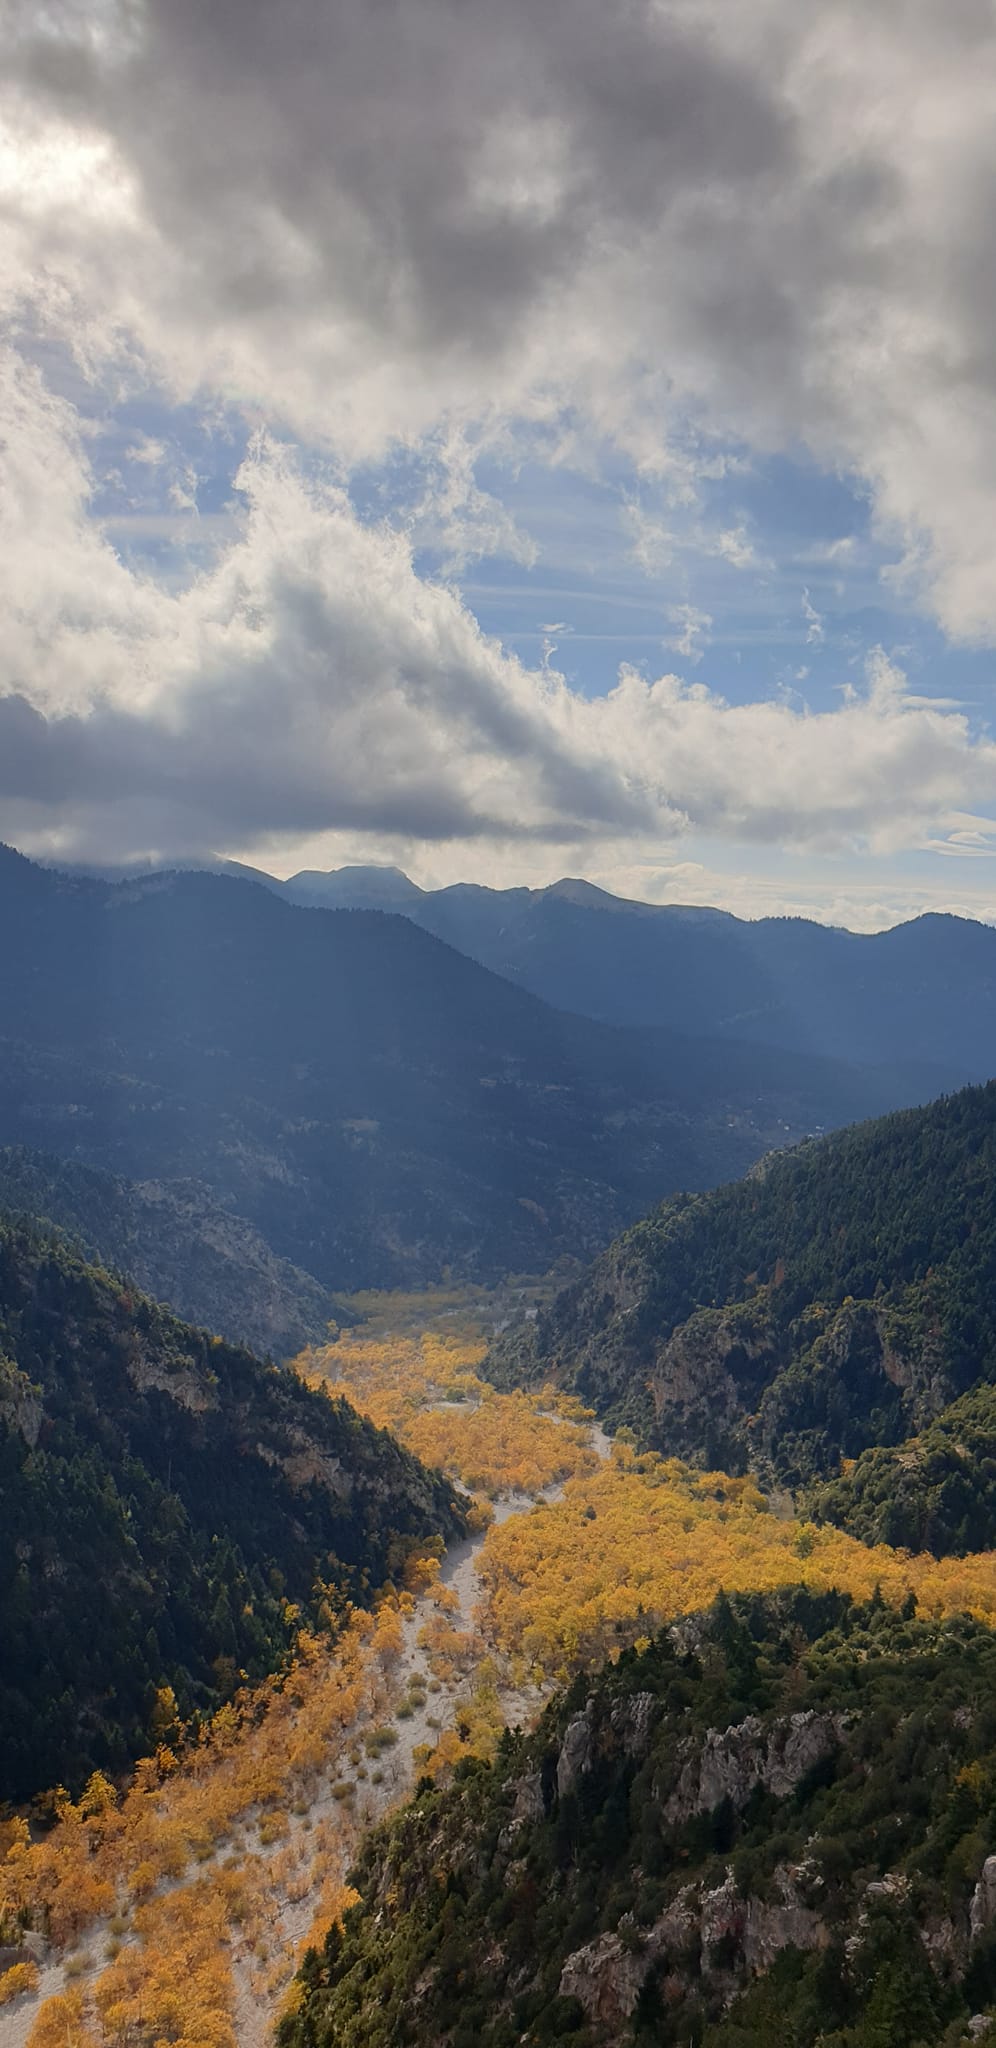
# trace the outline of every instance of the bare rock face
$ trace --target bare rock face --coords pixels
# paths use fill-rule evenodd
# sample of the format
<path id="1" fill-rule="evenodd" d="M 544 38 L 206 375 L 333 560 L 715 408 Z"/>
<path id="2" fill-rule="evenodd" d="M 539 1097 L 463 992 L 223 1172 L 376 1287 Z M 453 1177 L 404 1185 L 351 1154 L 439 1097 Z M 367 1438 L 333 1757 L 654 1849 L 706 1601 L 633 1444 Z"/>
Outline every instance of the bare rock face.
<path id="1" fill-rule="evenodd" d="M 709 1730 L 702 1742 L 688 1743 L 677 1782 L 663 1808 L 663 1820 L 669 1824 L 681 1824 L 693 1816 L 711 1811 L 728 1799 L 736 1810 L 743 1809 L 755 1788 L 760 1786 L 784 1798 L 816 1764 L 828 1757 L 840 1742 L 842 1717 L 809 1711 L 776 1721 L 766 1732 L 754 1715 L 728 1730 Z"/>
<path id="2" fill-rule="evenodd" d="M 617 1931 L 605 1934 L 568 1957 L 563 1968 L 559 1987 L 561 1996 L 577 1998 L 593 2024 L 608 2031 L 619 2026 L 632 2014 L 647 1976 L 660 1961 L 685 1954 L 698 1937 L 697 1888 L 690 1886 L 682 1889 L 661 1918 L 648 1930 L 639 1930 L 631 1915 L 624 1916 Z"/>
<path id="3" fill-rule="evenodd" d="M 577 1998 L 590 2022 L 600 2029 L 610 2031 L 619 2027 L 632 2014 L 653 1961 L 647 1945 L 630 1950 L 618 1934 L 606 1934 L 567 1958 L 562 1971 L 559 1988 L 561 1998 Z"/>
<path id="4" fill-rule="evenodd" d="M 680 1981 L 692 1966 L 710 1980 L 724 1998 L 732 1997 L 745 1975 L 766 1970 L 786 1947 L 810 1950 L 826 1946 L 830 1934 L 819 1909 L 822 1881 L 815 1865 L 781 1866 L 774 1874 L 774 1898 L 744 1897 L 729 1869 L 722 1883 L 707 1890 L 687 1884 L 651 1928 L 641 1928 L 632 1915 L 567 1958 L 561 1976 L 560 1995 L 578 1999 L 593 2026 L 610 2037 L 630 2018 L 649 1973 L 663 1968 Z M 756 1716 L 726 1730 L 713 1730 L 681 1747 L 677 1780 L 662 1806 L 662 1822 L 676 1826 L 729 1800 L 739 1811 L 759 1785 L 781 1799 L 839 1745 L 845 1717 L 809 1711 L 785 1717 L 765 1727 Z M 573 1793 L 603 1747 L 620 1748 L 636 1762 L 648 1753 L 659 1703 L 652 1694 L 640 1694 L 615 1704 L 601 1727 L 596 1726 L 594 1700 L 567 1724 L 556 1763 L 558 1797 Z M 542 1792 L 537 1775 L 521 1782 L 507 1835 L 512 1838 L 521 1801 L 524 1815 L 542 1812 Z"/>
<path id="5" fill-rule="evenodd" d="M 631 1761 L 640 1762 L 649 1752 L 652 1730 L 660 1707 L 655 1695 L 646 1692 L 635 1694 L 613 1705 L 608 1719 L 613 1741 Z"/>
<path id="6" fill-rule="evenodd" d="M 974 1891 L 970 1907 L 970 1928 L 972 1939 L 976 1939 L 996 1921 L 996 1854 L 986 1859 Z"/>
<path id="7" fill-rule="evenodd" d="M 739 1892 L 731 1869 L 720 1885 L 706 1891 L 694 1885 L 685 1886 L 651 1928 L 641 1931 L 631 1915 L 625 1915 L 616 1931 L 604 1934 L 569 1957 L 561 1970 L 560 1996 L 577 1998 L 592 2025 L 610 2036 L 630 2017 L 650 1972 L 662 1965 L 686 1976 L 693 1956 L 702 1974 L 732 1998 L 746 1974 L 767 1970 L 784 1948 L 814 1949 L 828 1946 L 830 1931 L 817 1909 L 802 1903 L 798 1887 L 808 1873 L 783 1865 L 774 1875 L 779 1897 L 774 1901 L 746 1898 Z"/>
<path id="8" fill-rule="evenodd" d="M 542 1773 L 538 1770 L 526 1775 L 518 1781 L 512 1819 L 517 1822 L 524 1823 L 542 1822 L 545 1812 L 545 1805 L 542 1787 Z"/>
<path id="9" fill-rule="evenodd" d="M 0 1352 L 0 1421 L 5 1421 L 10 1429 L 20 1434 L 30 1449 L 34 1449 L 38 1441 L 44 1414 L 44 1405 L 40 1389 L 4 1355 Z"/>
<path id="10" fill-rule="evenodd" d="M 804 1872 L 781 1865 L 774 1875 L 779 1896 L 774 1902 L 740 1895 L 731 1869 L 720 1886 L 701 1895 L 700 1924 L 704 1975 L 730 1974 L 728 1967 L 719 1972 L 709 1953 L 721 1947 L 728 1956 L 732 1955 L 736 1966 L 731 1975 L 731 1993 L 742 1980 L 745 1971 L 749 1974 L 767 1970 L 785 1947 L 806 1950 L 825 1947 L 830 1940 L 829 1929 L 819 1912 L 801 1901 L 797 1885 Z"/>
<path id="11" fill-rule="evenodd" d="M 765 1383 L 775 1374 L 781 1361 L 770 1320 L 739 1305 L 727 1310 L 699 1310 L 660 1348 L 650 1380 L 656 1419 L 678 1446 L 701 1438 L 706 1421 L 712 1435 L 739 1436 L 745 1413 L 753 1408 Z"/>
<path id="12" fill-rule="evenodd" d="M 584 1710 L 572 1718 L 564 1731 L 556 1767 L 557 1794 L 561 1799 L 574 1791 L 580 1779 L 590 1771 L 599 1748 L 620 1751 L 632 1761 L 638 1762 L 648 1754 L 652 1730 L 658 1709 L 658 1701 L 652 1693 L 639 1693 L 614 1703 L 609 1713 L 607 1725 L 596 1726 L 594 1700 L 589 1700 Z"/>
<path id="13" fill-rule="evenodd" d="M 219 1408 L 221 1402 L 216 1388 L 192 1358 L 164 1357 L 136 1350 L 128 1357 L 128 1374 L 135 1386 L 143 1392 L 153 1388 L 164 1393 L 179 1405 L 195 1415 Z"/>
<path id="14" fill-rule="evenodd" d="M 811 1419 L 800 1425 L 791 1375 L 792 1340 L 772 1316 L 769 1288 L 761 1288 L 752 1299 L 723 1308 L 698 1309 L 663 1342 L 654 1359 L 650 1381 L 658 1438 L 679 1454 L 687 1452 L 698 1458 L 707 1445 L 711 1461 L 738 1470 L 737 1461 L 777 1469 L 777 1448 L 786 1426 L 810 1428 Z M 930 1335 L 914 1341 L 899 1339 L 886 1314 L 873 1302 L 842 1303 L 812 1343 L 812 1360 L 829 1379 L 879 1396 L 893 1388 L 910 1430 L 923 1426 L 954 1396 L 941 1345 Z"/>
<path id="15" fill-rule="evenodd" d="M 511 1817 L 499 1837 L 499 1848 L 506 1853 L 514 1846 L 515 1839 L 522 1829 L 544 1819 L 546 1810 L 542 1784 L 542 1774 L 538 1770 L 522 1776 L 514 1785 L 515 1797 Z"/>
<path id="16" fill-rule="evenodd" d="M 285 1442 L 279 1449 L 257 1440 L 254 1446 L 255 1454 L 267 1464 L 282 1470 L 292 1488 L 299 1491 L 316 1484 L 333 1495 L 347 1500 L 353 1489 L 351 1478 L 343 1469 L 341 1460 L 320 1450 L 308 1440 L 303 1431 L 291 1428 L 283 1432 Z"/>
<path id="17" fill-rule="evenodd" d="M 700 1894 L 699 1909 L 699 1931 L 703 1954 L 703 1967 L 708 1970 L 711 1952 L 724 1945 L 728 1950 L 735 1944 L 738 1951 L 742 1943 L 746 1924 L 747 1903 L 738 1890 L 732 1870 L 728 1867 L 723 1883 Z"/>
<path id="18" fill-rule="evenodd" d="M 823 1949 L 830 1943 L 830 1929 L 818 1910 L 802 1903 L 795 1890 L 791 1872 L 778 1872 L 782 1896 L 779 1902 L 765 1902 L 751 1898 L 748 1902 L 742 1942 L 744 1962 L 749 1973 L 759 1973 L 769 1968 L 781 1952 L 788 1947 L 804 1950 Z"/>
<path id="19" fill-rule="evenodd" d="M 570 1719 L 564 1732 L 556 1768 L 557 1796 L 562 1799 L 574 1791 L 579 1780 L 591 1770 L 595 1752 L 594 1700 L 589 1700 L 584 1711 Z"/>
<path id="20" fill-rule="evenodd" d="M 920 1937 L 932 1966 L 939 1975 L 952 1971 L 961 1966 L 964 1960 L 964 1926 L 949 1914 L 927 1914 L 920 1925 Z"/>

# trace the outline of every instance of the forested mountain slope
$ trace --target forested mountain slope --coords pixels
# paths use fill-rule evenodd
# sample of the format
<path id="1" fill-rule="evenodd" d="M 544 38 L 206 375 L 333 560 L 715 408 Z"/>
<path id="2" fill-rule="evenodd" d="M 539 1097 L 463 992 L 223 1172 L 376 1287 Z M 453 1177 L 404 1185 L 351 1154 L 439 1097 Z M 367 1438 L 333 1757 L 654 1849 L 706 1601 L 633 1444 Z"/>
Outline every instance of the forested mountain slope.
<path id="1" fill-rule="evenodd" d="M 181 1317 L 277 1359 L 293 1357 L 306 1343 L 325 1339 L 329 1322 L 343 1313 L 333 1297 L 312 1276 L 276 1256 L 256 1229 L 221 1205 L 203 1184 L 190 1181 L 137 1183 L 71 1159 L 9 1146 L 0 1150 L 0 1210 L 50 1221 L 75 1239 L 94 1262 L 127 1274 L 143 1291 L 172 1307 Z"/>
<path id="2" fill-rule="evenodd" d="M 796 1487 L 839 1472 L 840 1461 L 879 1446 L 905 1446 L 889 1470 L 905 1475 L 891 1492 L 908 1537 L 880 1517 L 891 1488 L 880 1462 L 862 1463 L 853 1479 L 820 1496 L 824 1509 L 877 1539 L 969 1549 L 996 1538 L 996 1479 L 993 1406 L 981 1393 L 968 1416 L 919 1445 L 903 1444 L 979 1384 L 996 1380 L 996 1083 L 907 1111 L 768 1159 L 742 1182 L 705 1194 L 672 1198 L 622 1237 L 525 1332 L 510 1332 L 495 1352 L 493 1372 L 553 1372 L 617 1421 L 627 1419 L 658 1448 L 732 1470 L 754 1469 Z M 969 1480 L 957 1445 L 970 1422 L 978 1450 Z M 958 1484 L 942 1500 L 937 1457 Z"/>
<path id="3" fill-rule="evenodd" d="M 640 903 L 618 898 L 583 881 L 562 880 L 547 888 L 494 890 L 466 883 L 422 892 L 397 870 L 344 869 L 326 876 L 303 874 L 279 886 L 294 902 L 379 903 L 402 914 L 508 979 L 558 1006 L 628 1027 L 650 1025 L 878 1064 L 895 1058 L 922 1062 L 935 1068 L 934 1092 L 991 1076 L 996 1066 L 996 930 L 971 920 L 928 914 L 881 933 L 858 934 L 793 917 L 747 921 L 714 909 Z"/>
<path id="4" fill-rule="evenodd" d="M 166 1731 L 175 1714 L 165 1689 L 172 1687 L 180 1716 L 217 1704 L 246 1674 L 255 1678 L 278 1664 L 302 1620 L 331 1623 L 343 1595 L 364 1596 L 398 1568 L 409 1547 L 460 1532 L 464 1518 L 450 1486 L 346 1405 L 309 1389 L 291 1373 L 183 1323 L 118 1279 L 84 1263 L 63 1241 L 15 1222 L 0 1223 L 0 1801 L 21 1798 L 58 1782 L 77 1785 L 95 1765 L 121 1767 Z"/>
<path id="5" fill-rule="evenodd" d="M 507 1738 L 495 1766 L 464 1764 L 448 1791 L 424 1787 L 411 1805 L 369 1839 L 353 1875 L 361 1899 L 302 1970 L 300 2010 L 282 2025 L 280 2048 L 514 2048 L 524 2040 L 583 2048 L 687 2048 L 941 2048 L 968 2042 L 970 2021 L 996 2005 L 996 1637 L 970 1620 L 940 1627 L 838 1595 L 720 1599 L 709 1619 L 682 1623 L 552 1704 L 532 1737 Z"/>
<path id="6" fill-rule="evenodd" d="M 194 872 L 113 885 L 45 871 L 0 851 L 0 938 L 5 970 L 0 991 L 0 1140 L 70 1156 L 137 1181 L 195 1182 L 324 1287 L 348 1288 L 438 1279 L 447 1266 L 474 1277 L 546 1270 L 563 1251 L 589 1256 L 666 1189 L 714 1185 L 786 1138 L 929 1093 L 925 1073 L 897 1067 L 867 1071 L 827 1061 L 652 1032 L 624 1032 L 549 1008 L 396 916 L 296 909 L 256 883 Z"/>

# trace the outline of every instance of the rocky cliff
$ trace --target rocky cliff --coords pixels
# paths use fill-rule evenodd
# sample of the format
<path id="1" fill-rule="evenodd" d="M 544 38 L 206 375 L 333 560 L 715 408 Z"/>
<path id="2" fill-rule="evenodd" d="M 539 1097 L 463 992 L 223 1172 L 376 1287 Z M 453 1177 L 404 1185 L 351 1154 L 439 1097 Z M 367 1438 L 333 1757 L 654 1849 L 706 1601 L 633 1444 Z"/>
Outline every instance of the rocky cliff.
<path id="1" fill-rule="evenodd" d="M 303 1970 L 301 2010 L 283 2029 L 283 2048 L 472 2048 L 568 2042 L 578 2047 L 744 2048 L 766 2039 L 795 2048 L 947 2048 L 976 2037 L 996 2012 L 996 1637 L 972 1623 L 940 1628 L 828 1595 L 818 1601 L 802 1595 L 719 1603 L 712 1615 L 674 1629 L 551 1707 L 535 1736 L 507 1741 L 494 1767 L 466 1767 L 449 1792 L 425 1786 L 414 1803 L 370 1841 L 355 1875 L 362 1901 Z"/>

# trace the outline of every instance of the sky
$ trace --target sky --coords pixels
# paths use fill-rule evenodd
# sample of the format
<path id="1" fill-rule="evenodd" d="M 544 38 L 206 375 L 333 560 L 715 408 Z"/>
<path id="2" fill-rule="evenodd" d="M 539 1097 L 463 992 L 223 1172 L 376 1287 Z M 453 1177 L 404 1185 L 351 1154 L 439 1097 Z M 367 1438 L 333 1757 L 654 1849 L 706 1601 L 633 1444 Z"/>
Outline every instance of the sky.
<path id="1" fill-rule="evenodd" d="M 274 871 L 391 861 L 423 883 L 543 884 L 569 873 L 650 901 L 711 902 L 749 916 L 790 911 L 870 930 L 932 908 L 996 919 L 996 146 L 996 4 L 970 0 L 542 0 L 28 0 L 5 0 L 0 19 L 0 837 L 39 857 L 95 862 L 226 854 Z"/>

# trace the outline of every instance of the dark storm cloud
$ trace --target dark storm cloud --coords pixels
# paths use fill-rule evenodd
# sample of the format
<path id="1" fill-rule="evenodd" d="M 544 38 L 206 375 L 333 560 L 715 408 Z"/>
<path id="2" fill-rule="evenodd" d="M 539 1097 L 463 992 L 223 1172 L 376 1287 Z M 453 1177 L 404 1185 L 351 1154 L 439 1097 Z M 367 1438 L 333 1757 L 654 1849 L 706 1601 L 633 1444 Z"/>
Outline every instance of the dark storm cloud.
<path id="1" fill-rule="evenodd" d="M 676 198 L 696 187 L 737 190 L 793 171 L 792 122 L 762 79 L 695 22 L 640 4 L 607 9 L 596 0 L 450 4 L 450 0 L 284 0 L 155 0 L 138 15 L 139 35 L 110 31 L 98 54 L 91 17 L 56 0 L 40 32 L 32 9 L 22 11 L 21 73 L 62 108 L 112 134 L 138 179 L 149 219 L 183 254 L 189 291 L 237 320 L 341 306 L 375 333 L 378 345 L 502 354 L 523 345 L 515 326 L 607 231 L 627 235 L 655 225 Z"/>
<path id="2" fill-rule="evenodd" d="M 31 319 L 77 345 L 82 366 L 109 390 L 155 376 L 174 397 L 226 402 L 321 447 L 347 479 L 359 461 L 479 429 L 482 444 L 538 423 L 586 448 L 613 441 L 640 470 L 667 475 L 672 410 L 741 447 L 809 453 L 866 478 L 880 522 L 906 547 L 917 590 L 954 634 L 996 633 L 989 536 L 996 513 L 996 358 L 992 323 L 996 230 L 991 191 L 996 32 L 992 7 L 911 0 L 660 0 L 145 0 L 15 0 L 5 23 L 5 95 L 30 174 L 0 212 L 4 281 L 15 334 Z M 554 676 L 529 674 L 480 635 L 454 593 L 421 582 L 396 537 L 360 525 L 342 494 L 311 492 L 270 453 L 259 465 L 248 532 L 185 592 L 154 592 L 94 539 L 82 438 L 24 378 L 16 384 L 16 475 L 4 540 L 11 592 L 0 772 L 10 803 L 51 822 L 153 806 L 177 841 L 342 829 L 434 838 L 559 839 L 672 831 L 686 817 L 712 831 L 838 844 L 912 832 L 991 776 L 990 752 L 955 714 L 916 708 L 892 686 L 824 721 L 638 678 L 590 705 Z"/>

